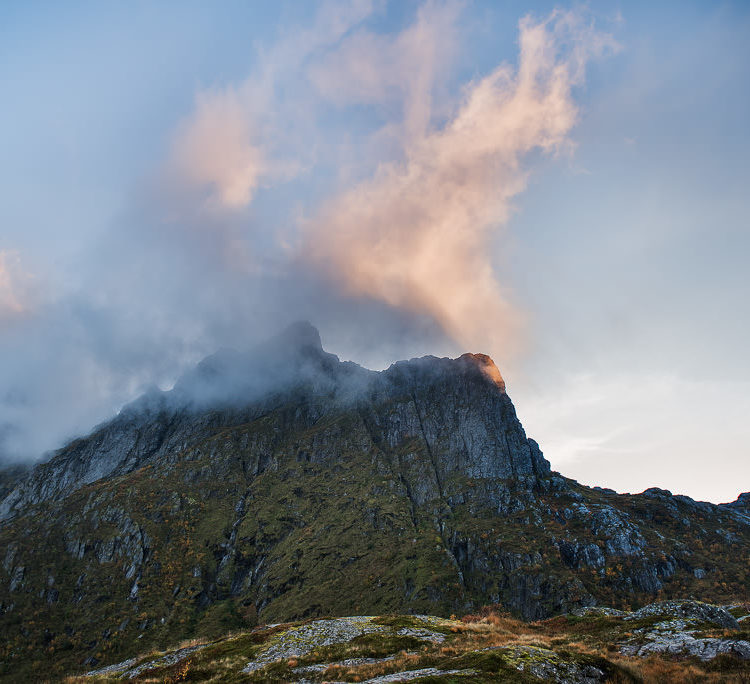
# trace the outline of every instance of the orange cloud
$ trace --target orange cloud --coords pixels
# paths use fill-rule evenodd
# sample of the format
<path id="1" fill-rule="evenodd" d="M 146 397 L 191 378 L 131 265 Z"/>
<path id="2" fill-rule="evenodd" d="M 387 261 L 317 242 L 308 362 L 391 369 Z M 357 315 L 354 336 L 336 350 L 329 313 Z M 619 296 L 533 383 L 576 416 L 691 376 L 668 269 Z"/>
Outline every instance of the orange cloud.
<path id="1" fill-rule="evenodd" d="M 582 80 L 585 61 L 605 48 L 609 42 L 570 13 L 555 13 L 539 23 L 525 17 L 520 23 L 520 56 L 518 70 L 504 64 L 483 79 L 470 85 L 456 115 L 441 128 L 406 137 L 402 160 L 381 165 L 373 177 L 333 197 L 305 227 L 304 258 L 337 282 L 349 295 L 374 297 L 396 307 L 430 314 L 462 346 L 488 348 L 502 358 L 516 338 L 522 321 L 496 276 L 491 239 L 509 217 L 511 199 L 526 187 L 528 172 L 524 165 L 526 154 L 538 149 L 552 154 L 570 145 L 568 136 L 578 116 L 571 89 Z M 404 63 L 404 73 L 418 67 Z"/>

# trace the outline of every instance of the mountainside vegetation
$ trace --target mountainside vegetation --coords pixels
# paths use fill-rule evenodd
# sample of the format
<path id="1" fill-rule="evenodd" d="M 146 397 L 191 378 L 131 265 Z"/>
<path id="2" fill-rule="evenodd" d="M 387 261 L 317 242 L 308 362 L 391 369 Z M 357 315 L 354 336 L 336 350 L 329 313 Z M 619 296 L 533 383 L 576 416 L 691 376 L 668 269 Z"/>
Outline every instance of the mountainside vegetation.
<path id="1" fill-rule="evenodd" d="M 151 392 L 8 487 L 0 511 L 0 676 L 11 682 L 39 676 L 56 677 L 107 665 L 188 639 L 209 640 L 263 625 L 331 616 L 413 614 L 466 615 L 488 604 L 526 621 L 540 621 L 596 605 L 631 611 L 659 599 L 693 597 L 714 603 L 739 605 L 750 600 L 750 500 L 746 494 L 733 504 L 717 506 L 655 489 L 634 496 L 583 486 L 552 471 L 535 442 L 526 437 L 497 369 L 487 356 L 468 354 L 454 360 L 429 357 L 398 363 L 378 374 L 324 353 L 316 330 L 300 323 L 249 354 L 222 351 L 185 376 L 170 393 Z"/>

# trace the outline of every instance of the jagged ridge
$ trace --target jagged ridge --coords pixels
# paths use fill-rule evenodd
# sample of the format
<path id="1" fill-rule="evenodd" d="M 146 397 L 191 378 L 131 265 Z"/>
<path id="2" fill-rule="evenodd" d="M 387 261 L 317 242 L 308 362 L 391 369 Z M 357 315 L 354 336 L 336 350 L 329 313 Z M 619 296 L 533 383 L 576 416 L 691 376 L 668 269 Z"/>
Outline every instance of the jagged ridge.
<path id="1" fill-rule="evenodd" d="M 339 410 L 378 404 L 397 395 L 411 397 L 412 409 L 402 422 L 378 426 L 391 448 L 404 440 L 407 435 L 422 434 L 428 449 L 431 441 L 448 442 L 447 447 L 472 477 L 502 477 L 548 473 L 549 467 L 534 441 L 528 440 L 517 420 L 500 373 L 488 355 L 466 354 L 455 360 L 426 357 L 398 363 L 378 374 L 324 352 L 318 331 L 308 323 L 296 323 L 276 337 L 245 354 L 225 349 L 207 358 L 180 379 L 169 393 L 154 389 L 123 409 L 115 419 L 99 427 L 87 438 L 74 441 L 37 468 L 0 503 L 0 520 L 9 518 L 30 505 L 66 496 L 80 487 L 106 477 L 122 475 L 174 451 L 208 429 L 216 429 L 254 420 L 290 400 L 318 403 L 314 421 Z M 424 427 L 419 403 L 432 403 L 436 397 L 451 401 L 441 422 Z M 463 415 L 453 416 L 450 411 L 461 409 Z"/>

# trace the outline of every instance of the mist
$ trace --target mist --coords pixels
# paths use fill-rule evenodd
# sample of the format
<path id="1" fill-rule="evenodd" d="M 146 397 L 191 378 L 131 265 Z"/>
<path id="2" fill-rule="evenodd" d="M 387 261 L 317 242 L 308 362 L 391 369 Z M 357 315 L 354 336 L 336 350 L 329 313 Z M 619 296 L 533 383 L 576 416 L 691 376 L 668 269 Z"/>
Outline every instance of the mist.
<path id="1" fill-rule="evenodd" d="M 128 192 L 125 208 L 106 230 L 81 246 L 64 283 L 57 273 L 20 275 L 40 267 L 4 250 L 0 264 L 2 426 L 0 452 L 4 461 L 35 459 L 110 416 L 151 385 L 167 391 L 186 370 L 221 347 L 245 351 L 298 318 L 310 320 L 321 330 L 326 348 L 377 369 L 398 359 L 427 354 L 458 354 L 469 345 L 506 356 L 514 346 L 520 323 L 492 270 L 488 239 L 507 220 L 509 198 L 523 189 L 528 171 L 522 157 L 534 149 L 559 154 L 576 117 L 571 87 L 581 82 L 585 59 L 602 50 L 602 38 L 569 12 L 520 22 L 520 66 L 501 65 L 485 77 L 448 92 L 445 87 L 453 46 L 459 42 L 461 5 L 425 3 L 399 33 L 379 34 L 364 24 L 375 8 L 365 2 L 349 6 L 323 5 L 307 26 L 292 26 L 261 54 L 254 69 L 240 83 L 197 90 L 190 110 L 175 122 L 163 145 L 164 155 Z M 272 196 L 259 211 L 254 201 L 265 191 L 302 182 L 318 167 L 333 168 L 348 158 L 347 172 L 329 180 L 328 188 L 291 214 L 282 212 Z M 340 146 L 321 121 L 332 113 L 365 105 L 376 115 L 364 133 Z M 34 280 L 35 296 L 30 296 L 26 280 Z M 367 65 L 365 83 L 358 65 Z"/>
<path id="2" fill-rule="evenodd" d="M 741 12 L 732 10 L 711 22 L 686 9 L 685 26 L 701 26 L 707 59 L 698 59 L 691 30 L 665 36 L 648 10 L 559 9 L 541 1 L 529 15 L 505 6 L 429 1 L 411 5 L 363 0 L 351 3 L 282 3 L 276 8 L 238 5 L 215 13 L 198 5 L 145 12 L 83 7 L 56 19 L 66 30 L 48 31 L 20 12 L 1 72 L 11 88 L 0 131 L 8 162 L 0 166 L 4 198 L 0 219 L 0 463 L 35 461 L 119 411 L 151 387 L 166 392 L 203 359 L 225 348 L 244 353 L 299 319 L 318 327 L 325 350 L 377 371 L 402 358 L 488 353 L 499 366 L 529 434 L 538 440 L 554 467 L 571 466 L 582 480 L 621 489 L 654 484 L 637 479 L 630 464 L 647 462 L 656 445 L 670 445 L 658 482 L 664 487 L 688 452 L 697 469 L 710 429 L 684 440 L 681 379 L 696 366 L 707 369 L 690 387 L 710 388 L 723 429 L 722 454 L 740 453 L 743 424 L 735 408 L 746 405 L 748 374 L 743 306 L 746 201 L 740 137 L 748 107 L 738 46 L 745 45 Z M 663 409 L 620 389 L 632 385 L 663 388 L 664 422 L 651 419 Z M 646 432 L 637 439 L 617 425 L 619 411 L 628 411 Z M 679 479 L 686 494 L 709 496 L 705 476 Z M 736 485 L 715 481 L 710 497 L 731 499 Z M 709 326 L 696 327 L 695 301 Z"/>

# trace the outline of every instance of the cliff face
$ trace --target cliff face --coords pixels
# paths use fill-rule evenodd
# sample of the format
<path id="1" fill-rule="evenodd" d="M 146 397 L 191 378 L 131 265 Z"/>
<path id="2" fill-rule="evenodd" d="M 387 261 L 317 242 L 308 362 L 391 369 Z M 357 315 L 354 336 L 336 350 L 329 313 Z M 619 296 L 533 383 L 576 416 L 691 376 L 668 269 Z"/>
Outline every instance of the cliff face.
<path id="1" fill-rule="evenodd" d="M 324 353 L 315 328 L 301 323 L 247 355 L 226 351 L 208 358 L 167 393 L 150 392 L 86 438 L 70 444 L 16 485 L 0 506 L 4 520 L 0 532 L 0 634 L 5 644 L 0 660 L 6 672 L 49 667 L 53 651 L 61 667 L 116 659 L 144 646 L 245 625 L 328 614 L 407 612 L 450 614 L 493 602 L 532 620 L 600 601 L 626 608 L 657 595 L 693 594 L 716 600 L 748 599 L 750 524 L 743 498 L 735 506 L 719 507 L 653 489 L 634 497 L 585 488 L 552 472 L 536 443 L 526 437 L 497 369 L 487 356 L 467 354 L 455 360 L 427 357 L 397 364 L 378 374 Z"/>
<path id="2" fill-rule="evenodd" d="M 226 350 L 208 358 L 181 379 L 172 392 L 152 391 L 124 409 L 115 419 L 95 430 L 89 437 L 75 441 L 39 467 L 0 502 L 0 520 L 11 518 L 35 504 L 62 498 L 92 482 L 131 472 L 147 463 L 177 452 L 208 431 L 254 420 L 284 406 L 295 406 L 298 420 L 287 428 L 300 431 L 311 427 L 324 416 L 356 409 L 369 430 L 371 442 L 391 451 L 410 439 L 419 438 L 430 457 L 424 496 L 441 496 L 443 479 L 460 471 L 473 478 L 511 478 L 549 474 L 549 467 L 536 444 L 525 436 L 496 366 L 488 356 L 467 354 L 455 360 L 430 357 L 397 363 L 381 374 L 369 371 L 324 352 L 316 329 L 302 322 L 246 355 Z"/>

